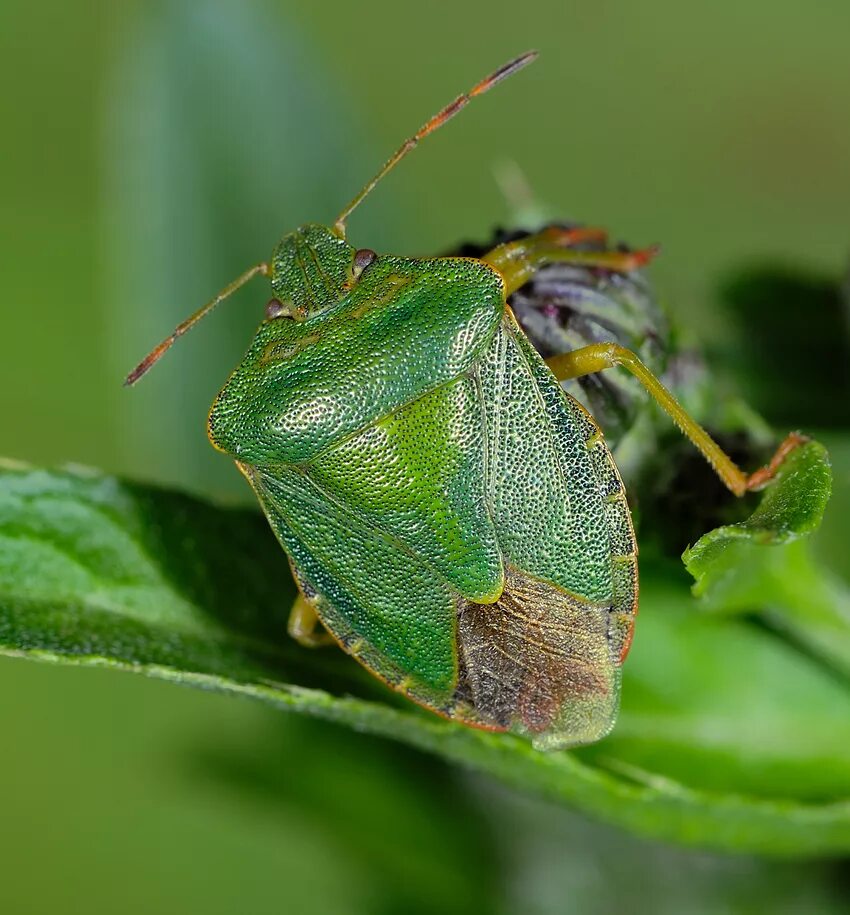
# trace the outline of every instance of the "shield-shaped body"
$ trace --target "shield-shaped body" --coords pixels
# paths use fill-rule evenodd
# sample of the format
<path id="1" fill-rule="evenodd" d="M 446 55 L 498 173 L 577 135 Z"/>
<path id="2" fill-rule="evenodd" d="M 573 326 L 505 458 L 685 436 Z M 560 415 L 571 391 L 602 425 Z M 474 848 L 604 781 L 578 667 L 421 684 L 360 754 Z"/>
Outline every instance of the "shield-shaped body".
<path id="1" fill-rule="evenodd" d="M 616 717 L 621 664 L 629 645 L 637 597 L 636 547 L 624 489 L 600 432 L 588 413 L 561 388 L 506 308 L 503 278 L 490 266 L 476 259 L 375 257 L 354 283 L 351 272 L 355 249 L 319 227 L 305 227 L 281 242 L 273 262 L 272 289 L 290 307 L 261 325 L 250 350 L 216 400 L 208 422 L 213 443 L 233 456 L 252 485 L 289 558 L 300 588 L 342 647 L 390 685 L 437 713 L 477 726 L 531 735 L 538 747 L 555 748 L 596 740 L 608 732 Z"/>

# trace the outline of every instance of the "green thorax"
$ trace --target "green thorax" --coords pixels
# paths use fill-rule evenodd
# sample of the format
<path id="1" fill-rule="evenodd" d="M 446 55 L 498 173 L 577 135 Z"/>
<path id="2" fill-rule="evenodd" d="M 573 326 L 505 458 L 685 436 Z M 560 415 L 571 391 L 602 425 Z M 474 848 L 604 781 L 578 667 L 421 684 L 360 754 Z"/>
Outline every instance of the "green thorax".
<path id="1" fill-rule="evenodd" d="M 212 443 L 243 462 L 259 466 L 304 463 L 334 443 L 469 370 L 489 345 L 504 310 L 503 283 L 498 273 L 480 261 L 462 258 L 416 259 L 379 255 L 358 276 L 354 266 L 356 249 L 323 226 L 305 226 L 283 238 L 273 255 L 272 288 L 281 305 L 280 314 L 261 323 L 250 349 L 215 400 L 208 420 Z"/>

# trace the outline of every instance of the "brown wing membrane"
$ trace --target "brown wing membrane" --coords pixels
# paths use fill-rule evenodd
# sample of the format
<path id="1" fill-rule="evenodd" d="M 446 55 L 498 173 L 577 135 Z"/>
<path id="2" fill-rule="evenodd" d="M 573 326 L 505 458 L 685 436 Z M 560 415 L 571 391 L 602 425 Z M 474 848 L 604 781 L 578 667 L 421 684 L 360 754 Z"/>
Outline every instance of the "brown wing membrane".
<path id="1" fill-rule="evenodd" d="M 473 706 L 477 716 L 495 726 L 532 734 L 537 746 L 564 745 L 563 735 L 568 734 L 570 745 L 598 739 L 609 730 L 616 716 L 620 670 L 610 662 L 609 607 L 600 606 L 508 566 L 505 592 L 495 604 L 461 603 L 458 615 L 458 635 L 460 678 L 456 695 L 459 701 Z"/>

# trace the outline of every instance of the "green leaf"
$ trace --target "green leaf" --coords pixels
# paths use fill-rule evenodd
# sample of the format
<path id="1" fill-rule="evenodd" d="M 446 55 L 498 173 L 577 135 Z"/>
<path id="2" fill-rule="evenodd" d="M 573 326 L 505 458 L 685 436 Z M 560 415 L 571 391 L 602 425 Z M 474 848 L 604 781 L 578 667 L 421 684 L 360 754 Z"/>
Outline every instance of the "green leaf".
<path id="1" fill-rule="evenodd" d="M 758 612 L 770 624 L 850 677 L 850 592 L 838 578 L 815 561 L 805 537 L 819 527 L 831 490 L 831 473 L 827 453 L 820 443 L 810 442 L 791 453 L 750 518 L 740 523 L 717 528 L 703 536 L 682 558 L 696 581 L 693 591 L 705 600 L 705 609 L 727 612 Z"/>
<path id="2" fill-rule="evenodd" d="M 765 489 L 758 506 L 749 518 L 742 522 L 718 528 L 705 535 L 683 555 L 686 566 L 697 580 L 696 592 L 703 595 L 728 567 L 744 565 L 737 560 L 759 554 L 750 552 L 754 546 L 786 544 L 812 532 L 819 526 L 831 492 L 831 471 L 826 450 L 818 442 L 810 441 L 793 450 L 781 465 L 773 482 Z"/>
<path id="3" fill-rule="evenodd" d="M 306 651 L 285 637 L 285 618 L 294 592 L 285 558 L 258 512 L 219 508 L 180 494 L 122 482 L 90 471 L 46 471 L 6 464 L 0 471 L 0 653 L 49 661 L 112 667 L 242 696 L 400 741 L 626 828 L 679 843 L 774 854 L 821 854 L 850 848 L 850 696 L 842 684 L 785 645 L 738 619 L 693 614 L 687 590 L 672 566 L 644 569 L 644 619 L 625 675 L 623 716 L 612 738 L 578 752 L 541 754 L 519 738 L 473 730 L 428 714 L 392 694 L 339 651 Z"/>

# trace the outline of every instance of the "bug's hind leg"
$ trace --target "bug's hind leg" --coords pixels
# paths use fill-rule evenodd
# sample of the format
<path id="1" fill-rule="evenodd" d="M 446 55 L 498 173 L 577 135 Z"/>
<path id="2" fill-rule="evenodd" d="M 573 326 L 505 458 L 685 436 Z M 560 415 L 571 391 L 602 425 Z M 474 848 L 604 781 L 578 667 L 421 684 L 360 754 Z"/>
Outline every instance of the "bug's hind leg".
<path id="1" fill-rule="evenodd" d="M 564 263 L 587 267 L 596 267 L 617 272 L 629 272 L 640 268 L 647 264 L 657 251 L 656 247 L 635 251 L 610 251 L 576 250 L 576 246 L 590 242 L 607 244 L 607 234 L 604 230 L 590 227 L 566 228 L 552 226 L 532 235 L 498 246 L 482 256 L 482 260 L 496 268 L 504 278 L 508 297 L 531 279 L 540 267 L 552 263 Z"/>
<path id="2" fill-rule="evenodd" d="M 629 370 L 644 386 L 653 398 L 667 413 L 709 462 L 725 485 L 737 496 L 762 488 L 770 482 L 786 457 L 797 446 L 808 440 L 797 432 L 790 433 L 781 444 L 768 464 L 751 474 L 742 471 L 712 438 L 704 428 L 692 418 L 673 396 L 632 351 L 614 343 L 603 343 L 591 345 L 549 358 L 546 363 L 559 381 L 580 377 L 616 366 L 621 366 Z"/>
<path id="3" fill-rule="evenodd" d="M 312 604 L 304 595 L 299 593 L 291 609 L 287 626 L 288 634 L 296 641 L 304 647 L 315 648 L 335 644 L 333 637 L 324 629 Z"/>

